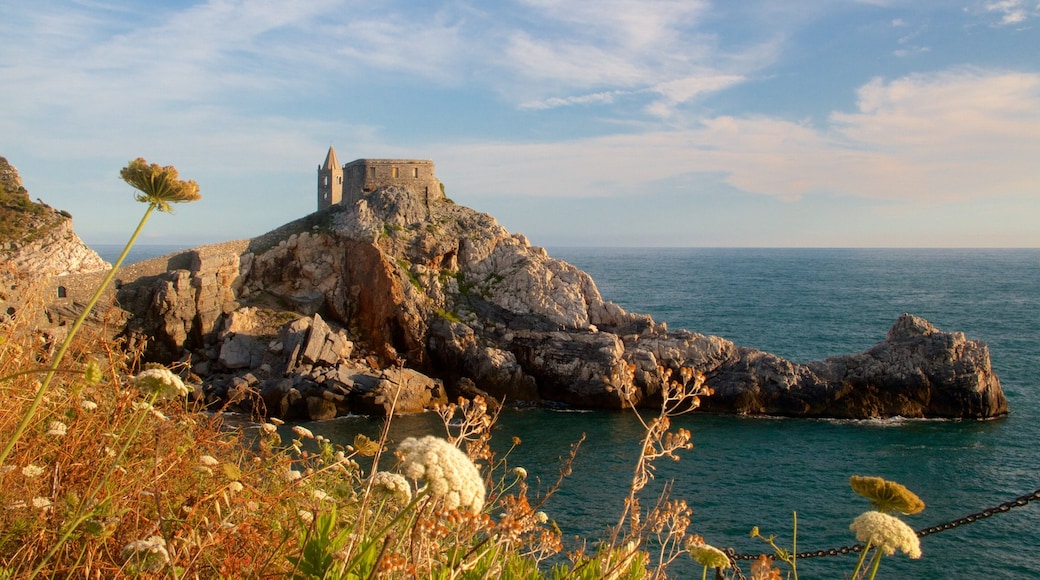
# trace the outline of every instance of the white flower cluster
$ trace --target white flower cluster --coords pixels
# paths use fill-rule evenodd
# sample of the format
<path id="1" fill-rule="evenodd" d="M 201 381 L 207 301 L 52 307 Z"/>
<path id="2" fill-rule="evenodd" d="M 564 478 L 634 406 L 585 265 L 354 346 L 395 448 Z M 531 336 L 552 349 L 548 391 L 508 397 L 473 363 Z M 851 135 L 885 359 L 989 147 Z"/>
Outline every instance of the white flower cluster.
<path id="1" fill-rule="evenodd" d="M 183 382 L 179 376 L 165 368 L 155 368 L 145 370 L 131 379 L 133 385 L 147 394 L 156 394 L 159 399 L 173 399 L 190 394 L 190 390 Z"/>
<path id="2" fill-rule="evenodd" d="M 68 428 L 66 424 L 60 421 L 51 421 L 48 426 L 48 431 L 45 433 L 50 436 L 61 437 L 66 436 Z"/>
<path id="3" fill-rule="evenodd" d="M 863 542 L 867 542 L 881 550 L 887 555 L 893 555 L 897 548 L 914 560 L 921 557 L 920 542 L 918 536 L 908 525 L 898 518 L 876 511 L 868 511 L 858 516 L 850 526 L 850 530 L 855 531 L 857 540 Z"/>
<path id="4" fill-rule="evenodd" d="M 405 476 L 414 480 L 426 479 L 430 494 L 434 497 L 440 499 L 448 510 L 463 507 L 477 513 L 483 508 L 485 497 L 485 490 L 482 478 L 477 468 L 464 453 L 445 440 L 434 436 L 425 436 L 419 439 L 410 437 L 401 442 L 397 450 L 402 459 L 402 469 Z"/>
<path id="5" fill-rule="evenodd" d="M 387 495 L 393 501 L 400 505 L 407 505 L 412 499 L 411 487 L 405 477 L 399 474 L 390 472 L 378 472 L 374 474 L 372 481 L 372 487 L 373 491 Z"/>
<path id="6" fill-rule="evenodd" d="M 165 540 L 160 536 L 155 535 L 145 540 L 138 540 L 128 543 L 122 550 L 121 555 L 124 561 L 135 566 L 140 571 L 158 571 L 171 561 Z"/>

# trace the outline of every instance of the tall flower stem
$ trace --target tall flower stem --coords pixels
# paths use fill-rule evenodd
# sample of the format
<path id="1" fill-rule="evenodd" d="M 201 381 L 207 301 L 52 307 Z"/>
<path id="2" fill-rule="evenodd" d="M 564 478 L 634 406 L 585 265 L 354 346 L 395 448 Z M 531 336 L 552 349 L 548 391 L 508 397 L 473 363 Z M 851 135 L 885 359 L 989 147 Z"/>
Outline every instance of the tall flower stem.
<path id="1" fill-rule="evenodd" d="M 871 547 L 871 542 L 868 540 L 864 546 L 859 558 L 856 566 L 852 575 L 852 579 L 854 580 L 858 578 L 861 569 L 868 553 Z"/>
<path id="2" fill-rule="evenodd" d="M 100 284 L 92 297 L 82 312 L 73 324 L 59 348 L 52 363 L 31 404 L 23 416 L 13 435 L 9 439 L 0 455 L 0 466 L 4 463 L 27 428 L 41 404 L 53 378 L 57 372 L 63 359 L 73 340 L 88 316 L 114 278 L 117 271 L 128 254 L 156 206 L 153 201 L 148 207 L 137 227 L 112 268 Z"/>

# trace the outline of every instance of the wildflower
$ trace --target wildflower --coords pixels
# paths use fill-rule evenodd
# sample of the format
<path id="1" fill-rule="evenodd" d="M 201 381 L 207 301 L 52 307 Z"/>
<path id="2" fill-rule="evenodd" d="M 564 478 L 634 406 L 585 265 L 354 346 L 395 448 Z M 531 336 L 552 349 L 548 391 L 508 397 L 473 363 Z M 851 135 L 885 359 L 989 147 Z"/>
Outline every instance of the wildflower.
<path id="1" fill-rule="evenodd" d="M 84 370 L 83 378 L 85 383 L 89 385 L 95 385 L 99 383 L 102 378 L 102 372 L 99 365 L 96 361 L 91 360 L 87 364 Z"/>
<path id="2" fill-rule="evenodd" d="M 751 564 L 750 569 L 751 576 L 748 580 L 783 580 L 780 570 L 773 567 L 773 558 L 762 553 L 758 559 Z"/>
<path id="3" fill-rule="evenodd" d="M 282 479 L 286 482 L 293 482 L 298 480 L 302 478 L 301 472 L 297 470 L 287 470 L 282 473 Z"/>
<path id="4" fill-rule="evenodd" d="M 522 467 L 517 467 L 512 470 L 515 476 L 519 479 L 526 479 L 528 474 L 526 469 Z"/>
<path id="5" fill-rule="evenodd" d="M 398 453 L 402 458 L 402 468 L 406 476 L 414 480 L 426 479 L 431 496 L 441 500 L 448 511 L 464 506 L 474 512 L 479 512 L 484 504 L 485 490 L 482 478 L 477 468 L 465 453 L 443 439 L 432 436 L 425 436 L 421 438 L 408 437 L 398 447 Z"/>
<path id="6" fill-rule="evenodd" d="M 234 493 L 241 492 L 244 488 L 243 484 L 237 481 L 233 481 L 228 484 L 228 489 Z"/>
<path id="7" fill-rule="evenodd" d="M 724 569 L 730 567 L 730 561 L 728 556 L 721 550 L 705 543 L 692 544 L 687 548 L 693 559 L 706 568 L 711 568 Z"/>
<path id="8" fill-rule="evenodd" d="M 895 482 L 885 480 L 879 477 L 857 476 L 851 476 L 850 485 L 856 493 L 870 500 L 873 506 L 880 512 L 898 512 L 908 515 L 919 513 L 925 508 L 925 504 L 919 497 L 904 486 Z"/>
<path id="9" fill-rule="evenodd" d="M 33 507 L 39 509 L 44 510 L 49 509 L 52 505 L 51 499 L 44 497 L 34 497 L 31 501 Z"/>
<path id="10" fill-rule="evenodd" d="M 299 510 L 298 515 L 305 524 L 309 525 L 313 522 L 314 518 L 314 514 L 312 512 L 304 510 Z"/>
<path id="11" fill-rule="evenodd" d="M 312 497 L 316 500 L 320 502 L 326 500 L 331 499 L 329 495 L 323 490 L 319 489 L 312 490 Z"/>
<path id="12" fill-rule="evenodd" d="M 374 456 L 380 449 L 380 445 L 363 434 L 360 433 L 355 435 L 353 442 L 353 446 L 360 455 L 368 457 Z"/>
<path id="13" fill-rule="evenodd" d="M 400 474 L 389 472 L 378 472 L 373 475 L 372 484 L 372 489 L 387 496 L 400 505 L 406 505 L 412 500 L 411 488 L 407 480 Z"/>
<path id="14" fill-rule="evenodd" d="M 278 425 L 284 425 L 284 421 L 276 417 L 272 417 L 268 418 L 269 422 L 277 426 Z"/>
<path id="15" fill-rule="evenodd" d="M 292 427 L 292 431 L 298 436 L 302 438 L 306 438 L 313 439 L 314 437 L 313 433 L 308 429 L 301 426 L 297 425 Z"/>
<path id="16" fill-rule="evenodd" d="M 45 469 L 37 466 L 33 464 L 29 464 L 22 469 L 22 474 L 27 478 L 34 478 L 45 473 Z"/>
<path id="17" fill-rule="evenodd" d="M 160 399 L 172 399 L 188 395 L 190 390 L 176 374 L 165 368 L 151 368 L 143 371 L 130 380 L 139 389 L 148 394 L 155 395 Z"/>
<path id="18" fill-rule="evenodd" d="M 199 460 L 199 463 L 204 466 L 213 467 L 219 465 L 219 461 L 215 458 L 209 455 L 202 455 Z"/>
<path id="19" fill-rule="evenodd" d="M 48 426 L 48 431 L 45 433 L 50 436 L 61 437 L 65 436 L 67 433 L 67 425 L 60 421 L 51 421 Z"/>
<path id="20" fill-rule="evenodd" d="M 141 571 L 158 571 L 171 561 L 166 546 L 166 541 L 160 536 L 152 536 L 146 540 L 136 540 L 126 545 L 122 550 L 121 555 L 125 563 L 132 565 Z"/>
<path id="21" fill-rule="evenodd" d="M 167 213 L 172 213 L 170 203 L 192 202 L 201 198 L 198 185 L 193 181 L 183 181 L 178 179 L 178 171 L 172 166 L 163 167 L 156 164 L 149 165 L 145 159 L 137 158 L 129 163 L 120 173 L 123 180 L 142 193 L 134 197 L 138 201 L 151 204 L 160 211 Z"/>
<path id="22" fill-rule="evenodd" d="M 98 406 L 95 402 L 89 400 L 83 399 L 85 400 L 80 401 L 80 407 L 85 410 L 88 411 L 96 410 Z"/>
<path id="23" fill-rule="evenodd" d="M 908 525 L 898 518 L 876 511 L 868 511 L 858 516 L 850 526 L 850 530 L 855 531 L 857 540 L 863 542 L 867 542 L 881 550 L 887 555 L 892 555 L 898 549 L 913 559 L 921 557 L 920 542 L 918 536 Z"/>
<path id="24" fill-rule="evenodd" d="M 548 522 L 548 518 L 547 514 L 543 511 L 539 511 L 535 513 L 535 518 L 539 524 L 544 524 Z"/>
<path id="25" fill-rule="evenodd" d="M 271 423 L 263 423 L 260 428 L 264 434 L 273 434 L 277 432 L 277 426 Z"/>

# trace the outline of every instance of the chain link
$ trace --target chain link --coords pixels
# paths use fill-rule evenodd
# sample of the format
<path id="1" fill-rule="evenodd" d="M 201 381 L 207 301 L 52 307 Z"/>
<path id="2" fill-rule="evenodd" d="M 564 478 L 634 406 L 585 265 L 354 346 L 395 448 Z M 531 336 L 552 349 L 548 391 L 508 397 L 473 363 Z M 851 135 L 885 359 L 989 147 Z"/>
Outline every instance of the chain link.
<path id="1" fill-rule="evenodd" d="M 973 523 L 1010 510 L 1019 507 L 1023 507 L 1036 500 L 1040 500 L 1040 488 L 1033 492 L 993 507 L 950 521 L 916 531 L 917 537 L 922 537 L 956 528 L 963 525 Z M 835 548 L 797 553 L 796 558 L 801 559 L 830 556 L 834 556 L 861 552 L 864 548 L 863 543 Z M 754 560 L 759 558 L 761 554 L 739 554 L 732 548 L 728 548 L 726 552 L 732 562 L 740 560 Z M 738 576 L 743 580 L 743 575 Z"/>

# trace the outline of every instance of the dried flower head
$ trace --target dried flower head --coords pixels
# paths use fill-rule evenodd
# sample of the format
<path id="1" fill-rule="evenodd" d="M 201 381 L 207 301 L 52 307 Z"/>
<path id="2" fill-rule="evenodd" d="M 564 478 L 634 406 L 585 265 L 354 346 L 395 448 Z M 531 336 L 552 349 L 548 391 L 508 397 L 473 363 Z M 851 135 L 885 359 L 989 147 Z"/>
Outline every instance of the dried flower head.
<path id="1" fill-rule="evenodd" d="M 182 379 L 167 368 L 152 368 L 143 371 L 131 379 L 133 385 L 147 394 L 155 394 L 160 399 L 172 399 L 189 395 L 190 389 L 183 383 Z"/>
<path id="2" fill-rule="evenodd" d="M 361 433 L 355 435 L 353 442 L 353 446 L 360 455 L 367 457 L 374 456 L 380 449 L 380 444 Z"/>
<path id="3" fill-rule="evenodd" d="M 692 558 L 701 565 L 708 568 L 725 569 L 731 565 L 730 560 L 726 553 L 719 549 L 705 543 L 691 543 L 687 548 Z"/>
<path id="4" fill-rule="evenodd" d="M 761 554 L 758 559 L 751 564 L 750 569 L 751 575 L 749 580 L 784 580 L 779 568 L 773 567 L 773 560 L 772 556 Z"/>
<path id="5" fill-rule="evenodd" d="M 414 480 L 426 479 L 431 496 L 440 499 L 448 511 L 462 507 L 478 513 L 483 507 L 485 498 L 485 490 L 482 478 L 477 468 L 467 455 L 446 440 L 433 436 L 425 436 L 421 438 L 408 437 L 398 446 L 397 453 L 402 457 L 402 468 L 406 476 Z"/>
<path id="6" fill-rule="evenodd" d="M 199 463 L 204 466 L 213 467 L 219 465 L 219 461 L 215 458 L 209 455 L 202 455 L 199 459 Z"/>
<path id="7" fill-rule="evenodd" d="M 302 438 L 306 438 L 313 439 L 314 437 L 313 433 L 308 429 L 301 426 L 297 425 L 292 427 L 293 433 Z"/>
<path id="8" fill-rule="evenodd" d="M 850 526 L 850 530 L 856 532 L 857 541 L 867 542 L 881 550 L 887 555 L 892 555 L 897 548 L 914 560 L 921 556 L 920 542 L 916 533 L 903 521 L 893 516 L 876 511 L 868 511 L 858 516 Z"/>
<path id="9" fill-rule="evenodd" d="M 904 486 L 895 482 L 885 480 L 879 477 L 861 476 L 851 476 L 850 485 L 856 493 L 870 500 L 873 506 L 879 511 L 884 513 L 893 512 L 898 512 L 908 515 L 919 513 L 925 508 L 925 504 L 919 497 Z"/>
<path id="10" fill-rule="evenodd" d="M 178 171 L 172 166 L 161 166 L 157 164 L 149 165 L 144 158 L 136 158 L 120 171 L 121 178 L 133 187 L 143 193 L 134 196 L 137 201 L 154 205 L 158 210 L 167 213 L 172 213 L 171 203 L 191 202 L 201 199 L 198 185 L 193 181 L 183 181 L 178 179 Z"/>

